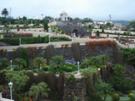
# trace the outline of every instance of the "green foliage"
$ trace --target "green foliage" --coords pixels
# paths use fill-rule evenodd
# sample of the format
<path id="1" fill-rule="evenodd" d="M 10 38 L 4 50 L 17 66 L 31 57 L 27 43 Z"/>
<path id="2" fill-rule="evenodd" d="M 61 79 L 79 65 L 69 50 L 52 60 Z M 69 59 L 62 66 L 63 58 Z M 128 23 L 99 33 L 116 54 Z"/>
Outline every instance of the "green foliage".
<path id="1" fill-rule="evenodd" d="M 27 67 L 27 65 L 26 60 L 25 60 L 21 58 L 17 58 L 14 60 L 14 64 L 15 64 L 17 68 L 14 69 L 16 70 L 20 70 L 28 68 Z"/>
<path id="2" fill-rule="evenodd" d="M 28 44 L 41 43 L 48 43 L 49 41 L 49 36 L 45 36 L 43 37 L 37 36 L 39 37 L 21 37 L 21 44 Z M 19 39 L 20 41 L 20 37 L 14 37 L 12 38 L 6 38 L 0 39 L 0 42 L 3 42 L 10 45 L 19 45 L 20 44 Z M 54 36 L 50 38 L 51 43 L 52 42 L 65 41 L 71 41 L 71 39 L 67 37 L 62 36 L 58 37 L 54 37 Z"/>
<path id="3" fill-rule="evenodd" d="M 106 101 L 107 95 L 111 94 L 111 93 L 113 90 L 112 86 L 109 84 L 100 80 L 101 81 L 96 82 L 96 86 L 95 84 L 96 90 L 98 95 L 102 97 L 101 98 L 104 100 L 102 101 Z"/>
<path id="4" fill-rule="evenodd" d="M 1 13 L 5 18 L 7 17 L 9 13 L 7 9 L 8 8 L 4 8 Z"/>
<path id="5" fill-rule="evenodd" d="M 97 94 L 95 86 L 93 82 L 93 74 L 88 74 L 90 75 L 87 75 L 85 79 L 87 80 L 85 80 L 86 84 L 86 94 L 88 97 L 88 101 L 102 101 L 102 98 Z"/>
<path id="6" fill-rule="evenodd" d="M 24 71 L 9 71 L 7 69 L 5 73 L 6 77 L 6 78 L 8 82 L 11 81 L 13 82 L 13 87 L 15 91 L 16 94 L 22 92 L 20 91 L 24 90 L 24 87 L 29 79 L 29 78 L 25 73 Z"/>
<path id="7" fill-rule="evenodd" d="M 42 57 L 36 57 L 33 61 L 33 66 L 39 69 L 43 69 L 41 68 L 44 67 L 46 63 L 46 60 Z"/>
<path id="8" fill-rule="evenodd" d="M 3 42 L 10 45 L 19 45 L 19 39 L 17 38 L 2 38 L 4 39 L 0 39 L 0 42 Z"/>
<path id="9" fill-rule="evenodd" d="M 18 53 L 18 57 L 21 58 L 26 61 L 26 67 L 29 67 L 29 58 L 27 49 L 23 48 L 19 48 L 15 51 Z"/>
<path id="10" fill-rule="evenodd" d="M 49 41 L 49 37 L 48 36 L 42 37 L 38 36 L 40 37 L 22 37 L 21 40 L 21 44 L 28 44 L 41 43 L 48 43 Z M 17 38 L 6 38 L 0 39 L 0 41 L 10 45 L 19 45 L 20 43 L 19 42 L 19 38 L 15 37 Z"/>
<path id="11" fill-rule="evenodd" d="M 114 88 L 115 89 L 122 92 L 127 92 L 129 90 L 133 89 L 133 81 L 130 80 L 126 78 L 125 77 L 124 71 L 125 72 L 124 66 L 118 64 L 114 66 L 113 71 L 112 78 L 111 79 L 111 83 Z"/>
<path id="12" fill-rule="evenodd" d="M 135 101 L 135 93 L 134 92 L 130 92 L 132 93 L 129 93 L 128 97 L 131 99 L 128 101 Z"/>
<path id="13" fill-rule="evenodd" d="M 31 96 L 33 97 L 37 100 L 36 101 L 39 99 L 41 98 L 39 97 L 46 96 L 47 97 L 50 90 L 48 87 L 48 85 L 44 82 L 42 82 L 35 85 L 32 85 L 28 93 L 30 97 Z"/>
<path id="14" fill-rule="evenodd" d="M 67 82 L 72 83 L 77 79 L 75 78 L 74 75 L 71 74 L 67 79 Z"/>
<path id="15" fill-rule="evenodd" d="M 63 71 L 66 72 L 72 72 L 77 70 L 77 66 L 72 64 L 64 64 L 64 66 L 62 68 Z"/>
<path id="16" fill-rule="evenodd" d="M 67 37 L 62 36 L 58 37 L 54 37 L 54 36 L 50 38 L 51 43 L 52 42 L 65 41 L 71 41 L 71 39 Z"/>
<path id="17" fill-rule="evenodd" d="M 49 25 L 48 27 L 49 20 L 48 19 L 44 19 L 43 22 L 44 31 L 45 30 L 48 32 Z"/>
<path id="18" fill-rule="evenodd" d="M 103 66 L 104 65 L 108 62 L 109 58 L 108 57 L 104 55 L 99 55 L 101 56 L 95 56 L 88 58 L 84 59 L 84 60 L 81 65 L 81 68 L 87 68 L 91 66 L 96 66 L 97 68 Z"/>
<path id="19" fill-rule="evenodd" d="M 111 29 L 113 26 L 113 24 L 112 23 L 108 23 L 104 26 L 107 28 Z"/>
<path id="20" fill-rule="evenodd" d="M 9 60 L 7 58 L 3 58 L 1 59 L 0 60 L 0 70 L 7 68 L 9 65 Z"/>
<path id="21" fill-rule="evenodd" d="M 97 38 L 98 37 L 100 37 L 100 32 L 98 30 L 96 33 Z"/>
<path id="22" fill-rule="evenodd" d="M 80 61 L 81 59 L 80 44 L 81 43 L 72 43 L 71 48 L 73 56 L 75 60 L 76 61 Z"/>
<path id="23" fill-rule="evenodd" d="M 121 50 L 122 52 L 123 58 L 125 62 L 131 64 L 131 65 L 135 65 L 135 61 L 134 63 L 135 57 L 134 58 L 135 54 L 135 48 L 132 49 L 128 48 L 127 49 L 123 49 Z"/>
<path id="24" fill-rule="evenodd" d="M 130 21 L 128 27 L 130 28 L 134 28 L 135 30 L 135 21 L 131 21 L 131 23 Z"/>
<path id="25" fill-rule="evenodd" d="M 81 20 L 83 24 L 84 23 L 88 23 L 93 22 L 93 20 L 89 18 L 85 18 Z"/>
<path id="26" fill-rule="evenodd" d="M 64 66 L 65 62 L 64 58 L 62 57 L 64 56 L 56 56 L 52 57 L 50 62 L 50 66 L 49 70 L 53 72 L 58 73 L 63 72 L 62 67 Z"/>
<path id="27" fill-rule="evenodd" d="M 83 75 L 85 76 L 96 73 L 97 71 L 97 67 L 93 66 L 83 69 L 81 69 L 82 76 Z"/>
<path id="28" fill-rule="evenodd" d="M 53 45 L 50 45 L 46 47 L 45 53 L 45 57 L 47 61 L 47 64 L 49 64 L 50 60 L 54 55 L 55 51 L 55 49 Z"/>
<path id="29" fill-rule="evenodd" d="M 112 101 L 119 101 L 120 99 L 120 97 L 118 93 L 113 93 L 112 96 Z"/>
<path id="30" fill-rule="evenodd" d="M 37 36 L 39 37 L 25 37 L 21 38 L 22 44 L 27 44 L 40 43 L 48 43 L 49 41 L 49 36 L 45 36 L 43 37 Z"/>

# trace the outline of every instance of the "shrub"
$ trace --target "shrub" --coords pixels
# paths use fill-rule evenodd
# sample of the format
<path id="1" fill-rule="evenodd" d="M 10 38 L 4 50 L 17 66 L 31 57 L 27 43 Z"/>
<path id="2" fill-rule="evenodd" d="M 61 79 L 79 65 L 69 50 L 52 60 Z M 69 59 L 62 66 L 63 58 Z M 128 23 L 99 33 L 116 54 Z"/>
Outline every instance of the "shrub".
<path id="1" fill-rule="evenodd" d="M 112 96 L 112 101 L 119 101 L 120 99 L 120 97 L 118 93 L 113 93 Z"/>
<path id="2" fill-rule="evenodd" d="M 64 64 L 63 68 L 62 69 L 63 71 L 68 72 L 72 72 L 78 69 L 77 68 L 75 65 L 69 64 Z"/>
<path id="3" fill-rule="evenodd" d="M 17 38 L 3 38 L 5 39 L 0 39 L 0 42 L 3 42 L 9 45 L 19 45 L 19 39 Z"/>
<path id="4" fill-rule="evenodd" d="M 51 43 L 52 42 L 63 41 L 71 41 L 71 39 L 67 37 L 62 36 L 60 37 L 54 37 L 54 36 L 50 38 Z"/>
<path id="5" fill-rule="evenodd" d="M 49 37 L 48 36 L 42 37 L 38 36 L 40 37 L 21 37 L 21 44 L 28 44 L 41 43 L 48 43 L 49 41 Z M 0 39 L 0 41 L 10 45 L 19 45 L 20 44 L 19 40 L 19 36 L 18 38 L 8 38 Z"/>
<path id="6" fill-rule="evenodd" d="M 133 81 L 130 80 L 125 77 L 125 75 L 124 71 L 125 73 L 124 66 L 118 64 L 114 66 L 116 67 L 113 68 L 113 72 L 111 80 L 111 83 L 115 90 L 116 90 L 126 93 L 128 91 L 133 89 Z"/>
<path id="7" fill-rule="evenodd" d="M 73 76 L 75 75 L 70 75 L 67 79 L 67 81 L 70 83 L 72 83 L 77 79 Z"/>
<path id="8" fill-rule="evenodd" d="M 84 60 L 81 65 L 81 68 L 89 68 L 87 67 L 92 66 L 101 67 L 103 65 L 107 64 L 108 60 L 109 62 L 109 57 L 108 57 L 104 55 L 99 55 L 101 56 L 95 56 L 88 58 L 84 59 Z"/>
<path id="9" fill-rule="evenodd" d="M 129 93 L 128 97 L 131 99 L 128 101 L 135 101 L 135 93 Z"/>
<path id="10" fill-rule="evenodd" d="M 73 43 L 71 46 L 72 53 L 75 60 L 76 61 L 80 61 L 81 59 L 81 55 L 80 44 L 78 43 Z"/>

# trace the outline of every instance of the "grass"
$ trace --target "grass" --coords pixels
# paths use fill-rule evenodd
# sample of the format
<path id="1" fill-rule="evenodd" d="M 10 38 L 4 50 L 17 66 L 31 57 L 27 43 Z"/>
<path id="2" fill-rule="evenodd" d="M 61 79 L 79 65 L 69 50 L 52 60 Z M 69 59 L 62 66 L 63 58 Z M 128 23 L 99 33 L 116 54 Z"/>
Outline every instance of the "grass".
<path id="1" fill-rule="evenodd" d="M 129 99 L 127 95 L 123 96 L 121 96 L 120 99 L 120 101 L 129 101 Z M 112 100 L 111 96 L 108 96 L 106 100 L 107 101 L 112 101 Z"/>

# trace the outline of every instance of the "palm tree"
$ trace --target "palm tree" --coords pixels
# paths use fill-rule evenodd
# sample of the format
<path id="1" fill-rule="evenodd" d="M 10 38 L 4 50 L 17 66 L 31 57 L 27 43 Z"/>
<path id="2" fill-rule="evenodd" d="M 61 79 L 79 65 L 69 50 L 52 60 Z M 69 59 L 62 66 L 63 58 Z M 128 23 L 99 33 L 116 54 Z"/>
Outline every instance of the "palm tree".
<path id="1" fill-rule="evenodd" d="M 26 62 L 24 59 L 20 58 L 16 58 L 15 61 L 15 63 L 19 69 L 20 71 L 23 67 L 23 69 L 26 68 L 27 63 Z"/>
<path id="2" fill-rule="evenodd" d="M 0 60 L 0 70 L 7 68 L 9 66 L 9 62 L 7 58 L 3 58 L 1 59 Z"/>
<path id="3" fill-rule="evenodd" d="M 47 87 L 49 86 L 44 82 L 40 82 L 42 83 L 38 83 L 37 85 L 32 85 L 28 93 L 30 97 L 31 95 L 33 97 L 35 101 L 39 101 L 40 99 L 38 98 L 44 97 L 42 96 L 48 97 L 48 92 L 51 90 Z"/>
<path id="4" fill-rule="evenodd" d="M 64 56 L 55 56 L 51 58 L 50 65 L 50 70 L 53 72 L 57 73 L 61 73 L 62 72 L 61 68 L 64 66 L 65 62 L 65 61 L 63 57 Z"/>
<path id="5" fill-rule="evenodd" d="M 4 23 L 4 29 L 7 34 L 9 30 L 9 26 L 7 24 L 7 19 L 6 19 L 9 13 L 7 9 L 5 8 L 4 8 L 1 13 L 4 17 L 5 19 L 5 23 L 4 21 L 5 25 Z"/>
<path id="6" fill-rule="evenodd" d="M 36 57 L 33 61 L 33 66 L 37 68 L 38 68 L 42 69 L 40 68 L 46 64 L 46 60 L 42 57 Z"/>
<path id="7" fill-rule="evenodd" d="M 1 13 L 5 18 L 7 17 L 9 13 L 7 9 L 5 8 L 4 8 Z"/>

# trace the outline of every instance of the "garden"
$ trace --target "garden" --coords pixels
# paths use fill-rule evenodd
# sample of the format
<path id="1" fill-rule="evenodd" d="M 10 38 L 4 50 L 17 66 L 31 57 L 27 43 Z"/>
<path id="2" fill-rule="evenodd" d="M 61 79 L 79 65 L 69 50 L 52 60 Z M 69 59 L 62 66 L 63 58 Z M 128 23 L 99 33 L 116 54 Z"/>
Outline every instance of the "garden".
<path id="1" fill-rule="evenodd" d="M 13 98 L 16 101 L 40 101 L 44 100 L 59 101 L 82 101 L 83 97 L 85 101 L 135 101 L 135 91 L 134 93 L 135 85 L 134 87 L 135 79 L 134 75 L 135 71 L 134 63 L 134 59 L 135 49 L 121 49 L 119 50 L 121 54 L 122 63 L 118 62 L 114 62 L 111 56 L 103 54 L 90 56 L 90 55 L 84 58 L 81 57 L 82 51 L 79 51 L 80 47 L 78 43 L 71 44 L 72 55 L 75 62 L 73 63 L 66 62 L 66 57 L 62 55 L 55 54 L 56 49 L 52 45 L 48 46 L 44 52 L 36 49 L 37 48 L 20 48 L 14 51 L 12 56 L 7 56 L 6 50 L 0 51 L 0 57 L 1 55 L 0 62 L 0 90 L 2 93 L 3 97 L 10 98 L 8 83 L 11 81 L 13 82 Z M 93 44 L 89 42 L 86 43 L 86 48 L 90 47 L 94 51 L 96 51 L 96 45 L 100 45 L 104 47 L 108 47 L 109 46 L 113 48 L 116 47 L 114 43 L 108 42 L 97 42 Z M 79 74 L 82 76 L 78 79 Z M 64 48 L 67 50 L 67 47 Z"/>

